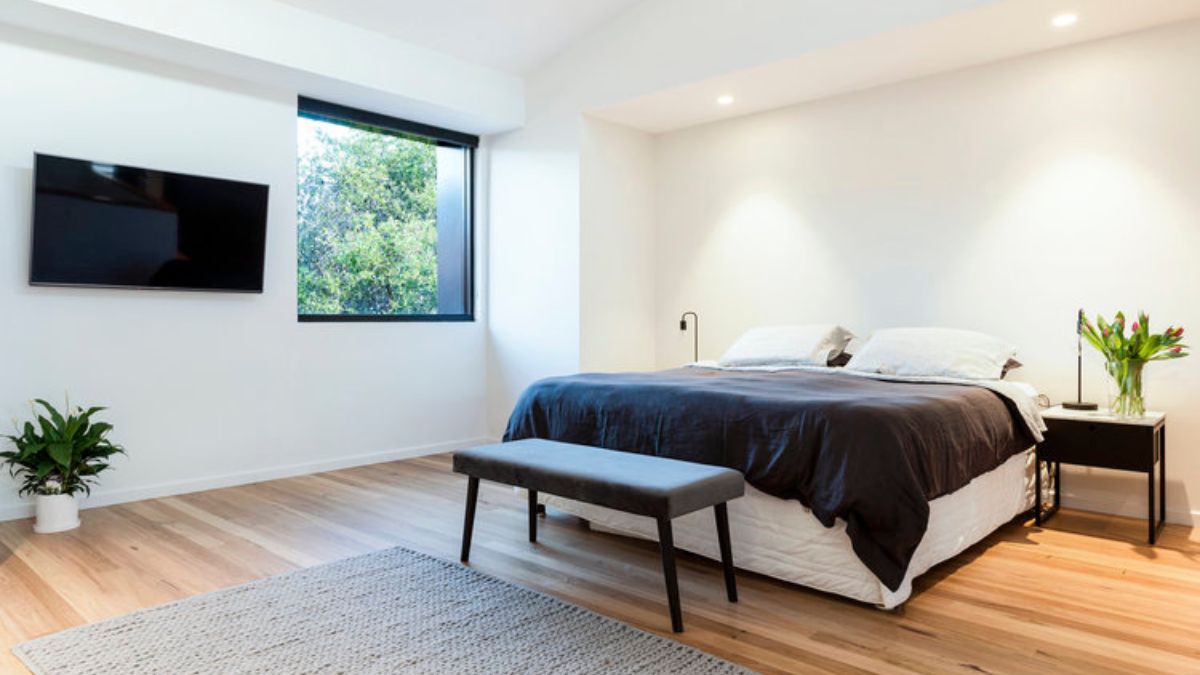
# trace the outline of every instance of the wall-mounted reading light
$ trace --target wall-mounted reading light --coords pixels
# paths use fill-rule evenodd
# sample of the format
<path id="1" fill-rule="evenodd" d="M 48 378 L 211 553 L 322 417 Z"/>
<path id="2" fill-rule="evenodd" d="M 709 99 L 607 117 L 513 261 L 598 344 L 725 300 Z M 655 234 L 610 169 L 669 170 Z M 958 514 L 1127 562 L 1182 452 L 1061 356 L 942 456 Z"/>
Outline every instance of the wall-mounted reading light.
<path id="1" fill-rule="evenodd" d="M 681 331 L 686 331 L 688 327 L 687 318 L 689 315 L 693 318 L 692 327 L 693 325 L 694 361 L 698 361 L 698 315 L 693 311 L 687 311 L 682 314 L 680 319 L 679 326 Z"/>

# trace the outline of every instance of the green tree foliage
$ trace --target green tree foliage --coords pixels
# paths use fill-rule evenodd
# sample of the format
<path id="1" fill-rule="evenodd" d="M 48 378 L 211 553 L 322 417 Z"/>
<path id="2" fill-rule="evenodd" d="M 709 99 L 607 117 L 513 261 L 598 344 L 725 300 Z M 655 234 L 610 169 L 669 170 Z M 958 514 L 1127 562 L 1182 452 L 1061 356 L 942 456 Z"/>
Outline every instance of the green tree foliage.
<path id="1" fill-rule="evenodd" d="M 299 247 L 298 311 L 302 314 L 358 314 L 365 315 L 432 314 L 437 312 L 437 194 L 436 147 L 430 143 L 361 129 L 341 129 L 335 134 L 321 128 L 329 124 L 317 122 L 316 143 L 310 143 L 300 157 L 298 207 Z"/>

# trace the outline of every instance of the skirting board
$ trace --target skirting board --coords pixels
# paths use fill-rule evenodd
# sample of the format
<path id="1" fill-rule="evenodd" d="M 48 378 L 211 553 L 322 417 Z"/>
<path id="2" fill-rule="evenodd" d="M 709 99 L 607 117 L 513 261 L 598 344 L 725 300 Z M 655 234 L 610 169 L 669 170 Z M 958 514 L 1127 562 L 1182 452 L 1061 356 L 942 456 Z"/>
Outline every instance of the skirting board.
<path id="1" fill-rule="evenodd" d="M 1147 509 L 1144 502 L 1123 503 L 1118 505 L 1109 500 L 1088 497 L 1074 496 L 1065 490 L 1062 499 L 1062 507 L 1080 510 L 1114 515 L 1144 520 L 1147 516 Z M 1166 523 L 1195 527 L 1200 527 L 1200 510 L 1194 510 L 1190 511 L 1168 507 L 1166 514 Z"/>
<path id="2" fill-rule="evenodd" d="M 465 447 L 500 442 L 496 437 L 479 437 L 469 439 L 404 448 L 339 458 L 182 481 L 176 481 L 141 487 L 108 492 L 98 491 L 81 503 L 81 508 L 85 509 L 265 481 L 442 453 Z M 1114 505 L 1111 501 L 1072 495 L 1068 489 L 1063 496 L 1064 507 L 1136 518 L 1145 518 L 1145 505 L 1129 504 Z M 1168 509 L 1167 522 L 1200 527 L 1200 510 Z M 31 501 L 24 504 L 0 507 L 0 522 L 34 516 L 34 507 Z"/>
<path id="3" fill-rule="evenodd" d="M 1068 465 L 1063 465 L 1063 506 L 1084 511 L 1103 513 L 1144 520 L 1147 516 L 1146 474 Z M 1178 503 L 1179 495 L 1187 495 L 1186 487 L 1175 474 L 1169 474 L 1167 482 L 1167 501 L 1166 522 L 1193 527 L 1200 525 L 1200 511 L 1194 503 Z"/>
<path id="4" fill-rule="evenodd" d="M 462 448 L 494 442 L 492 438 L 481 437 L 464 440 L 453 441 L 303 463 L 180 481 L 173 481 L 146 486 L 110 491 L 97 491 L 81 501 L 81 509 L 86 509 L 247 484 L 277 479 L 399 460 L 447 452 Z M 0 522 L 34 516 L 34 506 L 31 500 L 23 504 L 0 507 Z"/>

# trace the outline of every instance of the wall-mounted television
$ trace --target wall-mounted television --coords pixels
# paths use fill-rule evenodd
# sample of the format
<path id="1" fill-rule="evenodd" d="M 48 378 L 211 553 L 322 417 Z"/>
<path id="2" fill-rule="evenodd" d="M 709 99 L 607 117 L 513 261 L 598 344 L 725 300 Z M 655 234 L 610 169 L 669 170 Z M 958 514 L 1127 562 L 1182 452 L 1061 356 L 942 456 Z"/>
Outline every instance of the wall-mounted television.
<path id="1" fill-rule="evenodd" d="M 40 154 L 35 158 L 34 193 L 30 284 L 41 285 L 246 292 L 262 292 L 269 186 Z"/>

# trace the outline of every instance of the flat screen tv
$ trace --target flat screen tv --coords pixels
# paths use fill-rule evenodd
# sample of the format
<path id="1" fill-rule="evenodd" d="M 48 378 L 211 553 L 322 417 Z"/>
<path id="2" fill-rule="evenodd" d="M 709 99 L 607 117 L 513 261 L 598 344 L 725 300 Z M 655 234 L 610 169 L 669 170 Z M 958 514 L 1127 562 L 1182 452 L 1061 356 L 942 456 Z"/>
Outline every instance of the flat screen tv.
<path id="1" fill-rule="evenodd" d="M 39 154 L 35 156 L 34 195 L 30 284 L 48 285 L 245 292 L 262 292 L 267 218 L 268 186 Z"/>

